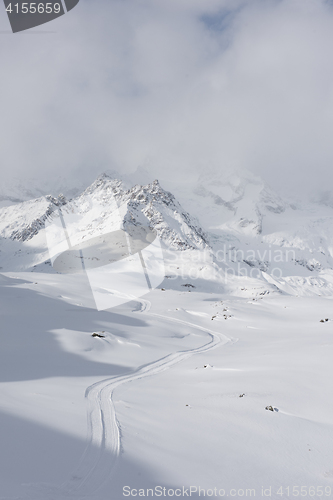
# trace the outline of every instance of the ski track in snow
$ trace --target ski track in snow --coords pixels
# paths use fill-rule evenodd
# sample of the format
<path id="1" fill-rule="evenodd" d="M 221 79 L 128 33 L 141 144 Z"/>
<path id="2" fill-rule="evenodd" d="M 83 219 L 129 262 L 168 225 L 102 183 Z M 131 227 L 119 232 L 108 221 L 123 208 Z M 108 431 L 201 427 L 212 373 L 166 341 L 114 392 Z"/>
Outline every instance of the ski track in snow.
<path id="1" fill-rule="evenodd" d="M 72 475 L 71 479 L 61 486 L 61 496 L 73 495 L 88 496 L 97 492 L 105 483 L 111 479 L 115 473 L 121 449 L 121 439 L 120 426 L 117 419 L 115 407 L 112 398 L 114 390 L 120 385 L 160 373 L 195 354 L 205 352 L 224 344 L 234 341 L 224 335 L 186 321 L 149 312 L 151 304 L 148 300 L 137 299 L 141 304 L 141 313 L 146 313 L 154 317 L 191 327 L 206 333 L 212 338 L 209 342 L 198 348 L 183 351 L 179 351 L 142 366 L 127 375 L 112 377 L 95 383 L 86 389 L 86 396 L 88 403 L 88 445 L 76 470 Z"/>
<path id="2" fill-rule="evenodd" d="M 88 443 L 76 470 L 72 473 L 71 478 L 60 486 L 42 483 L 27 485 L 29 489 L 25 497 L 16 497 L 15 500 L 58 499 L 80 498 L 89 500 L 93 498 L 96 499 L 95 494 L 115 475 L 121 450 L 121 433 L 112 396 L 115 389 L 121 385 L 160 373 L 195 354 L 206 352 L 226 343 L 236 343 L 237 339 L 228 338 L 225 335 L 187 321 L 150 312 L 151 303 L 147 300 L 135 298 L 141 305 L 140 313 L 145 313 L 160 319 L 187 326 L 208 334 L 212 338 L 209 342 L 200 347 L 170 354 L 140 367 L 126 375 L 111 377 L 95 383 L 87 388 L 85 394 L 88 403 L 87 418 Z M 14 500 L 8 497 L 0 497 L 0 500 Z"/>

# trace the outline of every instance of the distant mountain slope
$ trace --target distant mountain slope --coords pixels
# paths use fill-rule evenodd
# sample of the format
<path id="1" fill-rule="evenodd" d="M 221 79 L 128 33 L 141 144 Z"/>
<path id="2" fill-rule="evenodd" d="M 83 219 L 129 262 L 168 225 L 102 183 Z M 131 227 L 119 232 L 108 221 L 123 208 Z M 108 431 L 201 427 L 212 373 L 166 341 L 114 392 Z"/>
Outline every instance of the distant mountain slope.
<path id="1" fill-rule="evenodd" d="M 319 203 L 299 202 L 292 200 L 284 200 L 259 177 L 246 170 L 229 174 L 210 172 L 201 175 L 198 183 L 182 187 L 183 196 L 180 189 L 175 192 L 185 208 L 192 214 L 196 216 L 207 233 L 211 245 L 217 255 L 222 258 L 218 259 L 236 272 L 241 266 L 249 272 L 254 268 L 268 273 L 279 270 L 284 275 L 306 276 L 327 269 L 333 269 L 333 208 Z"/>
<path id="2" fill-rule="evenodd" d="M 289 205 L 259 177 L 247 171 L 241 171 L 227 175 L 223 172 L 207 172 L 201 175 L 196 183 L 186 187 L 185 208 L 198 217 L 200 222 L 205 229 L 212 232 L 227 231 L 245 237 L 254 237 L 261 234 L 263 229 L 263 219 L 268 213 L 283 214 Z M 176 195 L 181 199 L 179 190 Z"/>

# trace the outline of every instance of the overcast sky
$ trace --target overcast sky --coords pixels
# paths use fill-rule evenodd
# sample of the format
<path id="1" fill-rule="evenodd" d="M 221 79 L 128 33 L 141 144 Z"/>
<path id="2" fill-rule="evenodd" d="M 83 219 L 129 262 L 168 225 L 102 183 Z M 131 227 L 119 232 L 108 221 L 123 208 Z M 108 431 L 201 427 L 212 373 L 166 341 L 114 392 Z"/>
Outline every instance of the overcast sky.
<path id="1" fill-rule="evenodd" d="M 333 3 L 320 0 L 81 0 L 77 7 L 61 18 L 30 31 L 12 35 L 4 8 L 0 7 L 1 76 L 0 81 L 0 166 L 2 175 L 77 175 L 93 177 L 108 168 L 130 173 L 139 166 L 152 169 L 155 177 L 168 170 L 170 175 L 196 173 L 209 168 L 219 169 L 246 168 L 262 175 L 273 185 L 291 184 L 303 188 L 331 189 L 333 180 Z"/>

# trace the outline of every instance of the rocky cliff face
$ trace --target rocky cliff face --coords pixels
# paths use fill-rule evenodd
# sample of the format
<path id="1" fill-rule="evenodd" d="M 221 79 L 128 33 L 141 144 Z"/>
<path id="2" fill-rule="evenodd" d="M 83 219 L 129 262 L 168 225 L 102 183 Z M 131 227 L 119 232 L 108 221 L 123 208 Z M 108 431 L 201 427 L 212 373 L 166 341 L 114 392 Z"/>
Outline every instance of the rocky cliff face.
<path id="1" fill-rule="evenodd" d="M 124 227 L 129 224 L 144 225 L 155 231 L 165 245 L 174 249 L 202 249 L 208 246 L 208 238 L 196 219 L 186 212 L 172 194 L 164 190 L 157 180 L 145 186 L 136 185 L 130 189 L 126 188 L 121 181 L 103 174 L 79 196 L 69 201 L 61 194 L 57 198 L 47 196 L 5 207 L 0 210 L 0 234 L 2 238 L 25 242 L 33 239 L 44 229 L 46 220 L 51 220 L 53 212 L 61 207 L 64 214 L 77 215 L 78 230 L 86 237 L 112 231 L 118 223 Z"/>
<path id="2" fill-rule="evenodd" d="M 53 212 L 67 203 L 67 201 L 61 194 L 56 198 L 51 196 L 47 196 L 9 206 L 1 209 L 0 212 L 0 236 L 4 238 L 8 238 L 12 240 L 24 241 L 28 241 L 38 234 L 40 230 L 44 228 L 46 220 L 50 217 Z"/>
<path id="3" fill-rule="evenodd" d="M 136 185 L 128 190 L 120 180 L 113 179 L 106 175 L 102 175 L 78 197 L 71 201 L 68 207 L 77 212 L 90 210 L 95 214 L 94 221 L 90 222 L 92 230 L 106 231 L 114 226 L 114 219 L 119 216 L 125 228 L 127 224 L 138 224 L 145 225 L 156 232 L 162 242 L 168 247 L 181 250 L 190 249 L 204 249 L 209 245 L 207 236 L 197 220 L 185 211 L 173 195 L 162 188 L 157 180 L 144 186 Z"/>

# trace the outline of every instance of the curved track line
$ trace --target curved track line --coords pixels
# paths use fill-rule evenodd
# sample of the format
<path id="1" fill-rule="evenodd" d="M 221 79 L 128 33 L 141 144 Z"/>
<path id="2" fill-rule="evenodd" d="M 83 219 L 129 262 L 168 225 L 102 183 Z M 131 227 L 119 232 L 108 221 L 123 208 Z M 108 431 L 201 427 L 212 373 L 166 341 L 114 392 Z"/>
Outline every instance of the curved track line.
<path id="1" fill-rule="evenodd" d="M 173 353 L 140 367 L 126 375 L 111 377 L 93 384 L 86 389 L 85 396 L 88 402 L 88 428 L 89 442 L 78 466 L 71 479 L 62 485 L 61 489 L 63 494 L 79 494 L 88 495 L 94 493 L 104 485 L 114 474 L 120 453 L 121 445 L 120 425 L 117 419 L 115 407 L 112 398 L 114 390 L 122 384 L 158 374 L 194 354 L 205 352 L 216 347 L 233 341 L 224 335 L 186 321 L 157 314 L 149 313 L 152 316 L 194 328 L 207 333 L 212 338 L 209 342 L 198 348 Z M 140 312 L 148 313 L 151 303 L 147 300 L 139 299 L 142 307 Z"/>

